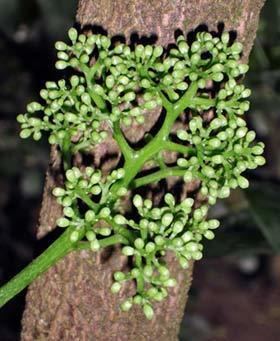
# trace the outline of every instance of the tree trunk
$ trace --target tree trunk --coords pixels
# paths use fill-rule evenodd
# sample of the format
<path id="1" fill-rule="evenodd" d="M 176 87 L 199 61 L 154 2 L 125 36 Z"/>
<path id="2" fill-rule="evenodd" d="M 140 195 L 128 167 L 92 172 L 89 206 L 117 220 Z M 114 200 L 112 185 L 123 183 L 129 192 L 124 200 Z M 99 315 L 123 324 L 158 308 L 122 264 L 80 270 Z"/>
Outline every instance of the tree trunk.
<path id="1" fill-rule="evenodd" d="M 192 269 L 182 271 L 172 255 L 168 255 L 169 268 L 179 284 L 171 292 L 167 300 L 156 305 L 155 318 L 151 321 L 146 320 L 141 310 L 135 307 L 128 313 L 121 312 L 118 307 L 122 297 L 127 297 L 127 291 L 133 291 L 133 286 L 124 288 L 119 295 L 110 294 L 110 287 L 112 283 L 112 273 L 127 266 L 125 259 L 117 248 L 97 254 L 88 251 L 75 252 L 67 256 L 33 283 L 28 290 L 27 301 L 22 323 L 22 340 L 88 340 L 149 340 L 176 341 L 192 277 Z M 124 35 L 129 43 L 132 34 L 137 33 L 139 37 L 157 37 L 157 42 L 165 46 L 174 42 L 174 32 L 178 29 L 185 33 L 195 29 L 202 24 L 211 31 L 221 30 L 222 26 L 227 31 L 236 31 L 238 40 L 244 44 L 244 61 L 248 58 L 255 37 L 260 10 L 265 0 L 172 0 L 80 0 L 78 8 L 77 19 L 83 29 L 87 24 L 96 29 L 102 28 L 110 35 Z M 50 166 L 47 175 L 38 235 L 42 236 L 55 227 L 55 221 L 61 212 L 51 194 L 51 189 L 61 180 L 59 156 L 53 148 Z M 133 129 L 127 132 L 127 138 L 134 136 L 141 138 L 143 131 Z M 112 149 L 109 141 L 102 149 Z M 97 148 L 96 153 L 101 152 Z"/>

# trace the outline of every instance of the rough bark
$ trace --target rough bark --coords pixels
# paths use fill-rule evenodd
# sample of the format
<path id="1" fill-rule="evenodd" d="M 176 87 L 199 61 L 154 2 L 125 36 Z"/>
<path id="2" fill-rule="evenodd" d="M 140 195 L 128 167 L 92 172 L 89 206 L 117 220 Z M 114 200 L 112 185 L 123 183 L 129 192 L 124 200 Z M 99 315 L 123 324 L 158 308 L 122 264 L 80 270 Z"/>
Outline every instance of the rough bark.
<path id="1" fill-rule="evenodd" d="M 134 308 L 128 313 L 120 313 L 119 306 L 120 298 L 126 296 L 128 291 L 134 291 L 133 286 L 127 287 L 117 296 L 111 294 L 109 289 L 112 282 L 112 272 L 127 267 L 125 258 L 120 254 L 119 249 L 115 248 L 96 255 L 84 251 L 70 254 L 32 284 L 28 291 L 26 308 L 23 318 L 22 340 L 138 340 L 152 340 L 171 341 L 176 340 L 184 310 L 193 270 L 182 271 L 172 255 L 168 255 L 168 262 L 174 276 L 180 285 L 170 291 L 169 299 L 156 305 L 155 317 L 151 322 L 145 319 L 140 309 Z M 132 34 L 149 37 L 156 36 L 159 44 L 167 45 L 174 42 L 174 32 L 178 29 L 185 33 L 194 30 L 201 25 L 206 25 L 210 31 L 217 31 L 217 27 L 236 32 L 238 41 L 244 43 L 244 61 L 248 58 L 255 36 L 260 12 L 264 0 L 173 0 L 113 0 L 79 0 L 77 19 L 83 29 L 87 24 L 105 29 L 110 36 L 124 35 L 129 43 Z M 55 227 L 55 221 L 61 212 L 51 195 L 51 190 L 61 179 L 58 155 L 53 151 L 50 165 L 47 175 L 38 236 L 42 236 Z M 141 137 L 144 133 L 135 127 L 127 132 L 127 136 Z M 104 154 L 110 150 L 110 142 L 94 152 Z"/>

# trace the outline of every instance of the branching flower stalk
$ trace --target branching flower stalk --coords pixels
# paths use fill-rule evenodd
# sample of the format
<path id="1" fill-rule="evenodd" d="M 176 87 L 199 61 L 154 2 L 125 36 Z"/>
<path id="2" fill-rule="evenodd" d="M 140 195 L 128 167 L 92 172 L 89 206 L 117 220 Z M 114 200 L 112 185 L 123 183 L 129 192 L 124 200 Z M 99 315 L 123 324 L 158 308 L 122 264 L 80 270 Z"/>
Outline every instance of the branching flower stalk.
<path id="1" fill-rule="evenodd" d="M 228 32 L 216 38 L 207 32 L 198 33 L 195 41 L 189 45 L 183 36 L 178 37 L 176 46 L 167 51 L 161 46 L 137 45 L 133 48 L 121 43 L 113 44 L 108 37 L 101 35 L 84 35 L 71 28 L 68 33 L 71 43 L 57 42 L 55 46 L 58 51 L 56 69 L 72 68 L 72 77 L 55 82 L 47 82 L 40 95 L 44 104 L 33 102 L 27 106 L 27 113 L 18 116 L 18 121 L 21 125 L 20 137 L 39 140 L 44 132 L 49 133 L 49 143 L 59 147 L 64 163 L 65 182 L 63 187 L 54 189 L 53 194 L 63 209 L 63 216 L 58 219 L 57 225 L 65 230 L 62 234 L 43 254 L 0 289 L 0 306 L 4 304 L 65 255 L 76 250 L 90 250 L 94 252 L 111 245 L 122 244 L 122 253 L 133 260 L 133 266 L 129 272 L 115 271 L 111 293 L 118 293 L 125 281 L 135 281 L 135 294 L 119 304 L 123 311 L 128 311 L 135 304 L 142 306 L 145 317 L 153 319 L 153 302 L 165 299 L 168 294 L 168 288 L 176 285 L 164 260 L 166 252 L 174 252 L 182 268 L 187 268 L 191 260 L 200 260 L 203 255 L 203 238 L 214 239 L 214 230 L 220 225 L 216 219 L 206 220 L 209 206 L 215 204 L 217 199 L 228 197 L 231 189 L 248 187 L 248 180 L 241 174 L 248 169 L 254 169 L 266 162 L 262 156 L 264 144 L 255 141 L 255 132 L 249 131 L 242 116 L 249 108 L 250 90 L 239 82 L 248 69 L 248 65 L 239 62 L 243 46 L 237 42 L 230 44 Z M 101 170 L 90 167 L 76 168 L 71 165 L 72 156 L 78 152 L 87 153 L 103 141 L 111 135 L 118 145 L 124 160 L 109 174 L 102 174 Z M 190 197 L 178 201 L 172 193 L 166 193 L 159 205 L 137 193 L 139 188 L 170 177 L 175 177 L 186 182 L 196 181 L 200 184 L 199 195 L 204 198 L 200 206 L 194 205 L 194 198 Z M 147 113 L 152 110 L 162 111 L 163 123 L 156 133 L 140 148 L 133 147 L 123 133 L 124 126 L 146 123 Z M 177 156 L 176 164 L 169 164 L 162 153 L 175 152 Z M 121 202 L 129 196 L 132 204 L 130 210 L 124 212 Z M 141 172 L 151 161 L 154 166 L 146 173 Z M 211 111 L 213 118 L 207 119 L 205 113 Z"/>

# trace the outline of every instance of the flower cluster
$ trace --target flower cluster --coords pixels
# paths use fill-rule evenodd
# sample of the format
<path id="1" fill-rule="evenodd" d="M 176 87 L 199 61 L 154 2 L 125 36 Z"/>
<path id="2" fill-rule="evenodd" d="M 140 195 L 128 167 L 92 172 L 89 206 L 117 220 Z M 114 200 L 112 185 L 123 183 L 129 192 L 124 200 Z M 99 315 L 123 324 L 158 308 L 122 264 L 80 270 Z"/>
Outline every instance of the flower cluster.
<path id="1" fill-rule="evenodd" d="M 63 216 L 57 220 L 57 226 L 64 228 L 69 227 L 73 229 L 70 238 L 73 243 L 81 239 L 85 235 L 86 239 L 90 242 L 90 247 L 93 251 L 97 251 L 100 247 L 99 243 L 97 239 L 97 235 L 104 236 L 111 236 L 112 230 L 108 224 L 97 224 L 101 222 L 107 222 L 111 214 L 111 210 L 117 205 L 117 200 L 126 194 L 127 189 L 120 187 L 114 197 L 110 191 L 113 184 L 124 177 L 124 169 L 113 170 L 107 177 L 102 178 L 100 170 L 95 170 L 91 167 L 86 167 L 83 173 L 76 166 L 66 171 L 66 175 L 65 188 L 57 187 L 53 190 L 53 194 L 57 199 L 58 203 L 63 206 Z M 79 200 L 85 207 L 83 213 L 77 208 Z"/>
<path id="2" fill-rule="evenodd" d="M 22 114 L 17 117 L 22 126 L 21 137 L 26 138 L 32 134 L 35 140 L 41 139 L 41 131 L 50 131 L 49 144 L 56 144 L 60 145 L 62 149 L 66 147 L 65 144 L 73 144 L 73 152 L 83 149 L 87 149 L 95 144 L 99 143 L 107 137 L 107 133 L 101 125 L 104 119 L 104 114 L 101 113 L 100 109 L 92 104 L 90 95 L 87 91 L 84 77 L 75 75 L 70 78 L 70 85 L 66 84 L 66 80 L 61 80 L 57 82 L 47 82 L 45 89 L 41 90 L 40 94 L 46 103 L 44 107 L 37 102 L 33 102 L 28 105 L 26 114 Z M 42 111 L 43 110 L 45 115 L 42 118 L 33 116 Z"/>
<path id="3" fill-rule="evenodd" d="M 219 198 L 226 198 L 230 193 L 230 189 L 248 187 L 248 180 L 241 174 L 248 169 L 253 169 L 265 163 L 263 156 L 264 143 L 255 142 L 256 134 L 248 129 L 242 116 L 249 108 L 250 90 L 239 84 L 241 78 L 248 70 L 248 66 L 239 62 L 243 46 L 237 42 L 231 44 L 228 32 L 216 37 L 207 32 L 198 33 L 195 41 L 190 44 L 180 35 L 172 49 L 165 49 L 161 46 L 137 44 L 133 46 L 114 42 L 104 35 L 81 35 L 72 27 L 68 33 L 71 43 L 57 42 L 55 46 L 58 51 L 56 69 L 72 68 L 73 75 L 67 80 L 46 83 L 46 88 L 40 92 L 43 104 L 32 102 L 27 107 L 27 113 L 17 116 L 22 128 L 20 136 L 26 138 L 32 135 L 35 140 L 40 140 L 43 131 L 49 132 L 49 144 L 57 144 L 61 149 L 65 174 L 65 185 L 54 189 L 53 193 L 63 208 L 63 216 L 57 220 L 57 225 L 69 231 L 71 250 L 76 247 L 86 248 L 96 251 L 109 245 L 122 243 L 122 253 L 132 259 L 132 268 L 127 272 L 116 271 L 111 291 L 117 294 L 125 281 L 132 280 L 136 283 L 136 293 L 122 303 L 121 308 L 126 312 L 135 304 L 140 305 L 149 320 L 153 317 L 153 302 L 162 300 L 168 296 L 168 288 L 177 285 L 164 258 L 167 252 L 172 252 L 182 267 L 188 268 L 190 261 L 202 259 L 203 238 L 213 239 L 219 221 L 206 219 L 208 208 Z M 207 204 L 196 203 L 189 197 L 177 203 L 171 193 L 165 194 L 163 206 L 155 207 L 152 201 L 132 192 L 138 187 L 159 180 L 166 176 L 183 176 L 185 181 L 200 180 L 200 193 L 208 199 Z M 91 167 L 71 168 L 71 155 L 79 151 L 87 151 L 107 137 L 109 131 L 124 157 L 116 170 L 105 176 L 97 169 Z M 123 134 L 122 128 L 133 123 L 144 124 L 148 112 L 155 109 L 162 112 L 159 130 L 144 141 L 142 147 L 132 146 Z M 162 151 L 174 151 L 178 153 L 177 166 L 166 166 Z M 184 129 L 176 130 L 175 121 L 182 118 L 186 124 Z M 159 166 L 139 175 L 146 168 L 148 161 Z M 209 120 L 210 115 L 203 114 L 210 109 L 214 118 Z"/>
<path id="4" fill-rule="evenodd" d="M 137 284 L 136 294 L 132 297 L 128 298 L 122 305 L 122 309 L 126 311 L 130 309 L 133 303 L 141 305 L 145 314 L 148 319 L 152 318 L 153 312 L 151 300 L 160 301 L 168 295 L 166 288 L 171 287 L 176 285 L 176 280 L 170 276 L 170 272 L 164 262 L 163 257 L 167 251 L 172 251 L 176 256 L 180 264 L 184 268 L 188 268 L 190 260 L 198 260 L 202 258 L 202 254 L 203 246 L 201 242 L 203 237 L 210 239 L 214 239 L 214 234 L 212 230 L 219 226 L 219 222 L 214 219 L 206 221 L 207 207 L 203 206 L 193 210 L 194 199 L 188 198 L 176 205 L 174 195 L 167 193 L 164 198 L 166 206 L 160 207 L 153 207 L 151 200 L 147 199 L 143 200 L 140 195 L 135 195 L 133 199 L 133 203 L 137 210 L 139 215 L 139 220 L 130 220 L 119 214 L 114 216 L 115 223 L 124 227 L 129 227 L 138 233 L 132 245 L 123 247 L 122 251 L 125 256 L 133 256 L 135 260 L 133 268 L 128 273 L 116 272 L 114 276 L 115 281 L 111 289 L 113 293 L 117 293 L 121 288 L 122 283 L 128 280 L 136 280 Z"/>
<path id="5" fill-rule="evenodd" d="M 210 204 L 215 204 L 217 198 L 225 198 L 229 196 L 231 187 L 234 190 L 236 187 L 247 188 L 249 183 L 247 179 L 241 175 L 246 169 L 254 169 L 265 163 L 265 159 L 261 156 L 264 146 L 263 142 L 254 143 L 256 134 L 252 131 L 249 131 L 244 120 L 239 117 L 234 120 L 228 120 L 221 114 L 210 122 L 209 126 L 205 128 L 201 117 L 194 117 L 189 123 L 189 131 L 183 130 L 179 130 L 177 133 L 178 138 L 186 142 L 196 150 L 196 155 L 189 158 L 178 158 L 177 163 L 180 168 L 187 169 L 183 179 L 188 182 L 194 179 L 198 179 L 202 182 L 201 191 L 203 195 L 208 196 L 208 200 Z"/>

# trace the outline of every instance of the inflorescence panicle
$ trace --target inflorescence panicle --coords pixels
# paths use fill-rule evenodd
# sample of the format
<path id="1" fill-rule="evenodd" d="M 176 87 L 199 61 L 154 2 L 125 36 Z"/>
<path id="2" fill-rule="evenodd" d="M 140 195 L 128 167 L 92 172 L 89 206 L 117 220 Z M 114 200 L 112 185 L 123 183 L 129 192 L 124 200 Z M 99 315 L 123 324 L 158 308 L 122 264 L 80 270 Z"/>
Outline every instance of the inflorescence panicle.
<path id="1" fill-rule="evenodd" d="M 237 42 L 231 44 L 228 32 L 216 37 L 207 32 L 197 33 L 196 40 L 189 45 L 183 35 L 178 37 L 175 46 L 168 50 L 158 45 L 137 45 L 133 47 L 120 43 L 113 44 L 107 36 L 79 34 L 73 27 L 69 31 L 70 45 L 60 41 L 55 44 L 58 60 L 55 67 L 60 70 L 72 68 L 71 78 L 46 83 L 46 87 L 39 93 L 43 101 L 30 103 L 27 107 L 27 113 L 17 116 L 22 128 L 20 136 L 26 138 L 32 135 L 38 141 L 44 131 L 49 133 L 49 144 L 57 144 L 63 156 L 88 151 L 111 135 L 117 142 L 125 160 L 122 166 L 105 175 L 92 167 L 78 168 L 65 163 L 65 186 L 52 190 L 59 204 L 63 206 L 63 215 L 57 222 L 58 227 L 71 229 L 70 240 L 78 248 L 96 251 L 105 246 L 122 243 L 122 254 L 133 259 L 133 265 L 129 272 L 115 271 L 111 293 L 118 293 L 126 281 L 136 281 L 135 294 L 121 303 L 122 310 L 127 311 L 135 304 L 142 306 L 145 315 L 149 320 L 154 316 L 153 303 L 165 299 L 168 294 L 168 288 L 176 285 L 164 257 L 168 251 L 174 254 L 183 268 L 188 268 L 191 261 L 201 259 L 203 255 L 203 238 L 211 240 L 219 223 L 216 219 L 206 220 L 209 206 L 215 204 L 217 199 L 229 197 L 231 189 L 248 187 L 248 181 L 242 174 L 248 169 L 253 169 L 264 164 L 263 152 L 264 143 L 255 141 L 256 133 L 248 128 L 243 116 L 249 108 L 250 90 L 240 83 L 240 79 L 248 70 L 248 65 L 240 62 L 243 45 Z M 162 205 L 155 205 L 153 201 L 134 192 L 135 188 L 162 179 L 165 174 L 182 178 L 185 182 L 200 181 L 199 193 L 206 199 L 199 205 L 190 196 L 180 201 L 170 193 L 165 194 Z M 145 123 L 148 111 L 163 109 L 165 113 L 164 121 L 158 133 L 151 137 L 143 148 L 136 150 L 131 147 L 122 132 L 122 127 Z M 169 167 L 160 155 L 163 150 L 177 152 L 177 165 Z M 156 165 L 160 158 L 161 165 L 153 173 L 145 176 L 140 174 L 145 164 L 153 159 Z M 183 112 L 188 123 L 174 132 L 174 123 Z M 122 204 L 124 197 L 130 197 L 131 207 L 124 211 Z M 212 118 L 207 120 L 203 114 L 208 111 L 212 111 Z"/>

